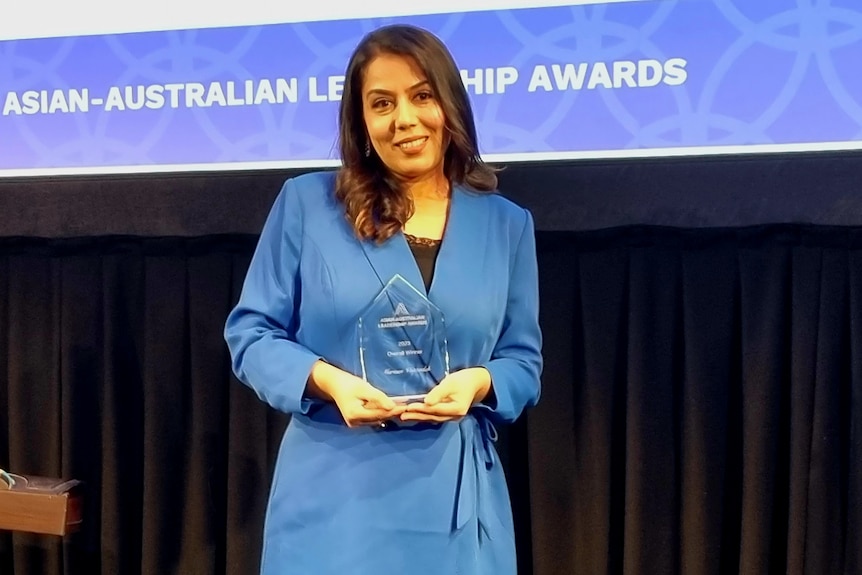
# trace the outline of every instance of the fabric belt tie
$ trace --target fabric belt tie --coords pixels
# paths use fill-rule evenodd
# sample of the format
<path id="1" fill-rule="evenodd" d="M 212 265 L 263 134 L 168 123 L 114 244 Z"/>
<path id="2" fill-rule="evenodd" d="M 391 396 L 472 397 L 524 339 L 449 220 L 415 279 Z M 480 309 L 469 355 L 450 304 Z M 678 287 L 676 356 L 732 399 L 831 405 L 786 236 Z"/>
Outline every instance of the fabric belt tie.
<path id="1" fill-rule="evenodd" d="M 486 500 L 490 487 L 488 481 L 489 470 L 495 465 L 495 454 L 493 444 L 498 438 L 498 433 L 492 422 L 483 414 L 470 414 L 459 422 L 462 442 L 460 459 L 457 498 L 454 511 L 454 530 L 461 529 L 471 517 L 477 516 L 481 532 L 486 530 L 489 508 Z"/>

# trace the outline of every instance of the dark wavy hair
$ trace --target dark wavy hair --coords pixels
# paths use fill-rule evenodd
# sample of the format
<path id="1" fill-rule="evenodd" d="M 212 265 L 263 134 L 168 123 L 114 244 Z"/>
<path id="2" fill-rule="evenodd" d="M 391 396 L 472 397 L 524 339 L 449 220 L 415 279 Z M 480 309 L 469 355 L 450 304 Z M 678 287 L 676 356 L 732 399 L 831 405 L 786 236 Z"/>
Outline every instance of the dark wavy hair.
<path id="1" fill-rule="evenodd" d="M 497 178 L 494 169 L 483 162 L 479 154 L 475 123 L 468 96 L 457 67 L 447 48 L 436 36 L 420 28 L 406 25 L 392 25 L 375 30 L 364 37 L 355 50 L 348 64 L 339 112 L 339 144 L 342 166 L 337 175 L 336 196 L 344 204 L 347 218 L 359 238 L 383 242 L 401 229 L 413 213 L 414 208 L 411 198 L 373 150 L 366 156 L 366 145 L 370 145 L 363 116 L 362 91 L 365 70 L 374 58 L 384 53 L 412 58 L 425 74 L 445 117 L 445 139 L 449 141 L 444 156 L 444 174 L 452 184 L 463 184 L 478 192 L 488 192 L 497 189 Z"/>

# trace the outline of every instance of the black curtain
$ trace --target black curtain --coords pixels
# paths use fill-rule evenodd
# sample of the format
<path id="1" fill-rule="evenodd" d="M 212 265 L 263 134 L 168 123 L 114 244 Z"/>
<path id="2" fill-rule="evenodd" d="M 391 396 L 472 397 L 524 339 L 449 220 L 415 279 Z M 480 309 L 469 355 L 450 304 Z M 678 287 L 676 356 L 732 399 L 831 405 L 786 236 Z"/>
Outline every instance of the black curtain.
<path id="1" fill-rule="evenodd" d="M 862 570 L 862 228 L 774 226 L 720 230 L 635 228 L 543 239 L 542 267 L 543 315 L 548 366 L 544 398 L 530 418 L 529 447 L 535 573 L 644 574 L 853 574 Z"/>
<path id="2" fill-rule="evenodd" d="M 628 227 L 592 232 L 538 234 L 546 367 L 542 400 L 524 421 L 509 430 L 501 445 L 515 508 L 521 574 L 682 574 L 733 573 L 850 574 L 862 571 L 862 228 L 792 225 L 718 229 Z M 79 478 L 87 485 L 84 530 L 66 539 L 18 534 L 0 534 L 0 573 L 19 575 L 251 574 L 257 569 L 263 513 L 276 445 L 286 421 L 230 376 L 227 353 L 221 338 L 223 320 L 237 296 L 255 240 L 252 235 L 183 238 L 1 239 L 0 244 L 0 461 L 15 472 Z"/>

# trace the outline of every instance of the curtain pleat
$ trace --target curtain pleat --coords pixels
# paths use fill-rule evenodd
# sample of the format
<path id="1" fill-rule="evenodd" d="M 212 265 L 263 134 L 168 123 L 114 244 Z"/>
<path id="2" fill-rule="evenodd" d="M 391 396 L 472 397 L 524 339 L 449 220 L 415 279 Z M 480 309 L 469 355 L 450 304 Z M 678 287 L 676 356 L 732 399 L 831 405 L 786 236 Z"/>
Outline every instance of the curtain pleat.
<path id="1" fill-rule="evenodd" d="M 103 295 L 100 311 L 104 336 L 102 358 L 103 380 L 102 384 L 101 467 L 87 479 L 86 503 L 89 508 L 98 505 L 101 514 L 87 516 L 99 523 L 94 526 L 85 523 L 81 534 L 75 534 L 76 539 L 91 532 L 97 533 L 97 542 L 88 546 L 87 572 L 104 574 L 141 573 L 144 507 L 143 476 L 144 466 L 142 432 L 144 425 L 144 371 L 143 318 L 141 312 L 144 306 L 143 263 L 139 254 L 133 251 L 123 254 L 109 253 L 102 257 L 102 276 L 97 284 Z"/>
<path id="2" fill-rule="evenodd" d="M 91 255 L 72 256 L 51 259 L 59 271 L 60 282 L 57 289 L 59 302 L 58 320 L 53 328 L 59 337 L 59 364 L 60 400 L 59 421 L 61 428 L 61 446 L 60 469 L 51 476 L 73 477 L 78 469 L 100 470 L 102 466 L 100 448 L 103 429 L 102 382 L 104 378 L 104 360 L 105 356 L 102 278 L 102 266 L 99 258 Z M 65 572 L 78 571 L 83 559 L 81 546 L 66 546 L 64 558 Z M 99 498 L 88 496 L 85 500 L 87 516 L 98 517 L 100 513 Z M 87 531 L 81 536 L 86 548 L 97 548 L 96 531 Z M 98 475 L 94 475 L 94 483 L 86 488 L 97 496 Z M 41 291 L 31 291 L 30 298 L 35 296 Z"/>
<path id="3" fill-rule="evenodd" d="M 858 249 L 858 242 L 857 249 L 851 250 L 848 257 L 850 277 L 849 285 L 850 361 L 849 394 L 845 408 L 847 420 L 847 517 L 842 537 L 844 549 L 844 566 L 843 575 L 848 575 L 862 572 L 862 542 L 859 537 L 862 532 L 862 466 L 862 249 Z"/>
<path id="4" fill-rule="evenodd" d="M 859 574 L 862 560 L 862 229 L 784 225 L 739 229 L 692 230 L 632 227 L 594 232 L 538 235 L 545 364 L 542 401 L 524 421 L 504 431 L 498 445 L 510 480 L 521 574 L 722 575 L 726 573 Z M 71 477 L 85 481 L 84 529 L 64 539 L 18 533 L 0 533 L 0 572 L 18 575 L 247 575 L 258 570 L 264 512 L 273 466 L 287 417 L 270 409 L 232 376 L 221 331 L 227 314 L 238 297 L 254 245 L 253 236 L 215 236 L 204 238 L 115 238 L 0 241 L 0 466 L 25 474 Z"/>
<path id="5" fill-rule="evenodd" d="M 681 254 L 681 293 L 683 352 L 681 384 L 678 389 L 680 449 L 680 573 L 695 575 L 716 575 L 730 571 L 716 558 L 722 558 L 724 521 L 715 519 L 725 517 L 725 507 L 734 500 L 726 493 L 729 439 L 727 429 L 731 398 L 726 384 L 735 377 L 738 363 L 733 338 L 727 336 L 738 331 L 737 301 L 737 275 L 731 271 L 735 269 L 736 251 L 724 245 L 713 248 L 710 259 L 702 257 L 702 250 L 684 247 Z"/>
<path id="6" fill-rule="evenodd" d="M 781 507 L 782 491 L 786 489 L 787 473 L 782 474 L 786 443 L 782 440 L 787 388 L 784 383 L 788 378 L 789 348 L 784 334 L 790 329 L 789 251 L 786 247 L 769 245 L 761 248 L 741 247 L 739 258 L 741 306 L 742 448 L 742 518 L 740 540 L 740 573 L 784 573 L 783 551 L 786 547 L 784 535 L 780 530 L 782 524 Z"/>
<path id="7" fill-rule="evenodd" d="M 629 253 L 628 328 L 625 369 L 627 373 L 625 397 L 626 413 L 625 452 L 625 496 L 624 573 L 675 573 L 677 564 L 679 477 L 678 434 L 675 430 L 678 421 L 675 388 L 679 381 L 678 373 L 681 360 L 678 339 L 682 334 L 678 328 L 679 268 L 678 251 L 657 247 L 634 247 Z"/>

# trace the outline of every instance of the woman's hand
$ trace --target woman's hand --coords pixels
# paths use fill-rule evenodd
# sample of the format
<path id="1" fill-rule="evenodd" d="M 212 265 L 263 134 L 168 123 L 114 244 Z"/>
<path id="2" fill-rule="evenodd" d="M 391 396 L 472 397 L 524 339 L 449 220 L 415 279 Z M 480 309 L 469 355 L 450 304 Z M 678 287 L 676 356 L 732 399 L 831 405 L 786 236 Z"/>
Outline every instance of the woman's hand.
<path id="1" fill-rule="evenodd" d="M 491 374 L 484 368 L 478 367 L 465 369 L 452 373 L 446 377 L 426 395 L 424 402 L 420 402 L 408 404 L 399 418 L 403 421 L 418 421 L 443 422 L 462 419 L 473 405 L 483 400 L 489 392 L 491 387 Z"/>
<path id="2" fill-rule="evenodd" d="M 384 393 L 360 378 L 319 360 L 314 366 L 308 384 L 308 392 L 322 399 L 330 400 L 335 403 L 348 427 L 367 426 L 381 426 L 387 420 L 396 418 L 404 412 L 406 406 L 398 405 Z"/>

